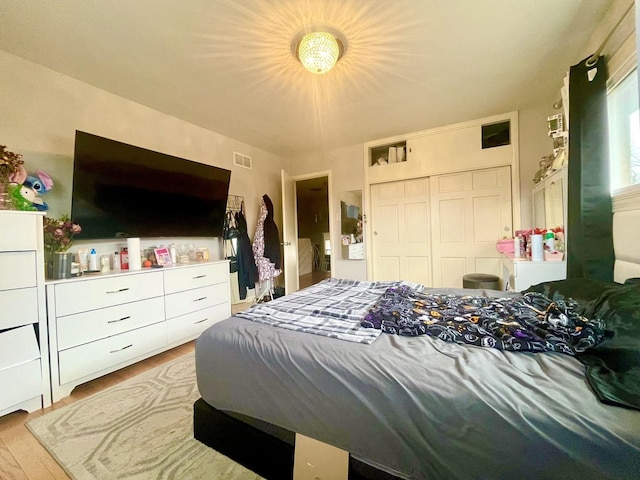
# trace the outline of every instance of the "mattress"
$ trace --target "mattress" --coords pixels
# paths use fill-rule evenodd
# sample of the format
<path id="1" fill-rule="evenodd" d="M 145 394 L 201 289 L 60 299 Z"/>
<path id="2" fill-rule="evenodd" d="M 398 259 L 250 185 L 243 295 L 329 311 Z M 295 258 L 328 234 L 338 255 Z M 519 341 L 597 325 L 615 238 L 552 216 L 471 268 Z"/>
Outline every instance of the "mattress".
<path id="1" fill-rule="evenodd" d="M 584 366 L 573 357 L 557 353 L 511 352 L 449 343 L 428 337 L 401 337 L 384 334 L 368 345 L 294 331 L 233 317 L 208 328 L 196 342 L 196 373 L 201 396 L 212 407 L 256 418 L 348 450 L 354 458 L 399 477 L 421 479 L 479 479 L 548 478 L 579 479 L 636 478 L 640 467 L 640 412 L 600 403 L 585 379 Z"/>

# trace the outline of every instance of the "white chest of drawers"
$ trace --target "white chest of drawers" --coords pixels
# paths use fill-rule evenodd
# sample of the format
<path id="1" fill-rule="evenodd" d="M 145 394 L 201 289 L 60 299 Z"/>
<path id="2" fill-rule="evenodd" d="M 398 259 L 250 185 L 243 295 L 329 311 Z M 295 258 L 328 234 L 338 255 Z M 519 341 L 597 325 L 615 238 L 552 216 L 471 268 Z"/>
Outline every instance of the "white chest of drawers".
<path id="1" fill-rule="evenodd" d="M 43 215 L 35 212 L 0 211 L 0 416 L 21 409 L 32 411 L 51 405 L 50 397 L 47 335 L 45 310 L 43 236 L 42 231 Z"/>
<path id="2" fill-rule="evenodd" d="M 137 271 L 127 271 L 49 282 L 47 288 L 49 335 L 51 354 L 51 389 L 54 402 L 68 395 L 76 386 L 196 338 L 207 327 L 230 316 L 230 299 L 228 261 L 222 261 Z"/>

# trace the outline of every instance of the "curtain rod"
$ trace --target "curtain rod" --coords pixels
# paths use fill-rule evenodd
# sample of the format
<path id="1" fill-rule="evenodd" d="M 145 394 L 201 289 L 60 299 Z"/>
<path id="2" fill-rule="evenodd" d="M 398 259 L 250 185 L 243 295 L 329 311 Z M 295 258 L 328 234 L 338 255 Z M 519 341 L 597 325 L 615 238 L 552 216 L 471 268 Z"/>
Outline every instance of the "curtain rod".
<path id="1" fill-rule="evenodd" d="M 602 42 L 597 50 L 589 57 L 585 63 L 586 67 L 593 67 L 597 62 L 600 54 L 615 32 L 616 33 L 622 24 L 626 19 L 628 17 L 634 6 L 635 2 L 631 2 L 630 6 L 617 23 L 614 27 L 605 38 Z"/>

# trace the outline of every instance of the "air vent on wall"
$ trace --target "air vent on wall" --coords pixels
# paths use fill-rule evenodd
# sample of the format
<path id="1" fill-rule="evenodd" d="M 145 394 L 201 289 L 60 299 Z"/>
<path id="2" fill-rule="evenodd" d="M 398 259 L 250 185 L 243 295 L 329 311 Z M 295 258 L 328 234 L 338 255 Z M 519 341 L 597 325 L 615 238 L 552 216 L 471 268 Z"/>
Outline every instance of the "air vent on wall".
<path id="1" fill-rule="evenodd" d="M 238 152 L 233 152 L 234 158 L 234 165 L 250 169 L 252 168 L 252 160 L 250 156 L 244 155 Z"/>

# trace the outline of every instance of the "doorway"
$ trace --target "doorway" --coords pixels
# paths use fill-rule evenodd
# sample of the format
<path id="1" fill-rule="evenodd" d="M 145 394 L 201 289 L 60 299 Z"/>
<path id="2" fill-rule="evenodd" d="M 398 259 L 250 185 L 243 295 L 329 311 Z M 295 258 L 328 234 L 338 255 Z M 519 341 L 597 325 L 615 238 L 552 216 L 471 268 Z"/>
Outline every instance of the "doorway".
<path id="1" fill-rule="evenodd" d="M 295 179 L 296 204 L 296 214 L 297 224 L 299 288 L 304 288 L 315 284 L 331 276 L 332 253 L 331 248 L 330 223 L 329 180 L 328 174 L 309 178 L 301 178 Z"/>

